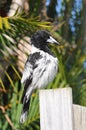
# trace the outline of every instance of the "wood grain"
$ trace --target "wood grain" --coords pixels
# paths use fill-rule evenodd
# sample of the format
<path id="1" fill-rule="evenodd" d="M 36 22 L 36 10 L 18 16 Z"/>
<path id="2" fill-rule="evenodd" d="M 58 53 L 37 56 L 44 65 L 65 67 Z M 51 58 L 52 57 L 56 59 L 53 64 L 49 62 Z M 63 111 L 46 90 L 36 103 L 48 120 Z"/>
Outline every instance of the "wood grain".
<path id="1" fill-rule="evenodd" d="M 74 127 L 75 129 L 73 130 L 86 130 L 86 107 L 85 107 L 78 105 L 73 105 L 74 115 Z"/>
<path id="2" fill-rule="evenodd" d="M 40 124 L 41 130 L 74 130 L 73 127 L 73 111 L 72 107 L 73 109 L 72 100 L 72 92 L 71 88 L 63 88 L 61 89 L 44 90 L 40 90 L 39 94 L 40 106 Z"/>

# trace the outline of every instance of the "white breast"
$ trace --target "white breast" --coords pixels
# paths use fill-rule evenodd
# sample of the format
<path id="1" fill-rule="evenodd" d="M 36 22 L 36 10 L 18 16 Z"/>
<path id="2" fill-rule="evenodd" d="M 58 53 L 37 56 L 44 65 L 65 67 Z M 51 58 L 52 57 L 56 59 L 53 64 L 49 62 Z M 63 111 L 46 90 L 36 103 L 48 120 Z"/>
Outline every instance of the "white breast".
<path id="1" fill-rule="evenodd" d="M 54 78 L 57 72 L 58 66 L 58 59 L 50 55 L 49 54 L 42 51 L 40 51 L 41 54 L 43 58 L 42 58 L 39 60 L 37 62 L 38 67 L 35 69 L 34 70 L 33 74 L 33 78 L 31 86 L 34 86 L 34 88 L 41 88 L 45 87 L 52 81 L 53 81 Z"/>

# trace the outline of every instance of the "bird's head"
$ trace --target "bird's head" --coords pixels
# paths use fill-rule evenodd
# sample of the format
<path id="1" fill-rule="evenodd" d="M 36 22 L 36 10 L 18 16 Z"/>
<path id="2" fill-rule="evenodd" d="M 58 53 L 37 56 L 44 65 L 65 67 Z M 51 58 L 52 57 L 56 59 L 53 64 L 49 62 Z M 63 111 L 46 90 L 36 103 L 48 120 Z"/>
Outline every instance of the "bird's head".
<path id="1" fill-rule="evenodd" d="M 50 33 L 44 30 L 39 30 L 41 31 L 38 31 L 32 35 L 31 40 L 32 45 L 33 45 L 38 48 L 40 49 L 45 47 L 48 46 L 49 43 L 54 43 L 58 45 L 60 44 L 50 35 Z"/>

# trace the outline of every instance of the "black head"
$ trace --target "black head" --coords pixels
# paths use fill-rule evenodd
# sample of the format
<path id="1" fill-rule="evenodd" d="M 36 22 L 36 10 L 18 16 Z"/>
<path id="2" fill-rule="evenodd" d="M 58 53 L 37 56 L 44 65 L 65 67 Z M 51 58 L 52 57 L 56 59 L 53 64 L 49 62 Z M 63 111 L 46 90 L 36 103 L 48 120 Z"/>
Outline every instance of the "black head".
<path id="1" fill-rule="evenodd" d="M 50 33 L 44 30 L 40 30 L 42 31 L 38 31 L 32 35 L 31 39 L 31 43 L 36 47 L 40 49 L 46 46 L 48 46 L 48 43 L 53 43 L 60 44 L 53 38 L 52 38 L 50 34 L 48 34 Z"/>

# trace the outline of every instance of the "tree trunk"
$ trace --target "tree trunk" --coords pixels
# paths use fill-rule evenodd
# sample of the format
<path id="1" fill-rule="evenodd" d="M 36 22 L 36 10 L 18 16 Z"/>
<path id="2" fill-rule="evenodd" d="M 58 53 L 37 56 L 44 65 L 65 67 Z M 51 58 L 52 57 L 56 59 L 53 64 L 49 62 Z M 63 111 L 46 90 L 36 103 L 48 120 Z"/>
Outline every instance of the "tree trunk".
<path id="1" fill-rule="evenodd" d="M 8 13 L 8 16 L 13 16 L 18 8 L 18 13 L 20 13 L 24 7 L 24 4 L 26 0 L 12 0 L 12 5 L 11 3 L 10 9 Z"/>
<path id="2" fill-rule="evenodd" d="M 86 52 L 86 0 L 83 0 L 83 20 L 82 24 L 83 28 L 83 38 L 84 46 L 85 54 Z"/>

